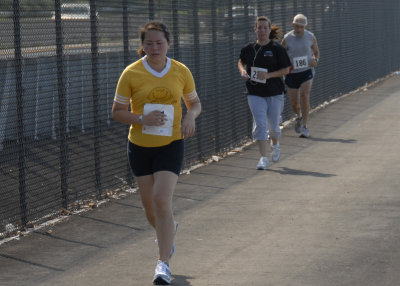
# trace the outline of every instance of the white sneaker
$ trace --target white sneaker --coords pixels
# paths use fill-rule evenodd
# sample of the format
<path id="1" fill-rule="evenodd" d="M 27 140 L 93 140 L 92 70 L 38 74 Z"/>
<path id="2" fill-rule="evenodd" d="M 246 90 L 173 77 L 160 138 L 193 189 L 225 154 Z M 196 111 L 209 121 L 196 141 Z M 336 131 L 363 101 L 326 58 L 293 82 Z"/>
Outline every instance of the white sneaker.
<path id="1" fill-rule="evenodd" d="M 261 157 L 257 165 L 257 169 L 260 170 L 266 170 L 268 167 L 268 162 L 269 164 L 267 157 Z"/>
<path id="2" fill-rule="evenodd" d="M 274 146 L 271 140 L 271 147 L 272 151 L 271 153 L 272 161 L 274 162 L 278 162 L 280 158 L 280 147 L 279 142 L 275 145 Z"/>
<path id="3" fill-rule="evenodd" d="M 171 281 L 171 272 L 168 264 L 160 260 L 158 260 L 157 263 L 157 265 L 155 269 L 155 272 L 153 280 L 153 284 L 156 285 L 170 285 Z"/>
<path id="4" fill-rule="evenodd" d="M 310 136 L 309 131 L 309 129 L 305 126 L 303 125 L 301 128 L 300 137 L 307 138 Z"/>

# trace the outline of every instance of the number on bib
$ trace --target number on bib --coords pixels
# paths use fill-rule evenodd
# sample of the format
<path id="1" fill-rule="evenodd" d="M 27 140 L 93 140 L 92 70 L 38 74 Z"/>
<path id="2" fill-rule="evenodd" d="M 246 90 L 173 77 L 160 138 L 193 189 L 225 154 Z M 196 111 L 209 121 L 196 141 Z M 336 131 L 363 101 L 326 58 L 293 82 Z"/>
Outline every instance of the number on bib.
<path id="1" fill-rule="evenodd" d="M 309 65 L 307 56 L 302 56 L 304 57 L 297 57 L 293 58 L 293 68 L 295 69 L 299 69 L 308 67 Z"/>
<path id="2" fill-rule="evenodd" d="M 268 69 L 261 68 L 255 67 L 251 67 L 251 81 L 259 82 L 262 83 L 266 83 L 266 79 L 262 80 L 258 78 L 258 72 L 262 71 L 263 72 L 268 72 Z"/>

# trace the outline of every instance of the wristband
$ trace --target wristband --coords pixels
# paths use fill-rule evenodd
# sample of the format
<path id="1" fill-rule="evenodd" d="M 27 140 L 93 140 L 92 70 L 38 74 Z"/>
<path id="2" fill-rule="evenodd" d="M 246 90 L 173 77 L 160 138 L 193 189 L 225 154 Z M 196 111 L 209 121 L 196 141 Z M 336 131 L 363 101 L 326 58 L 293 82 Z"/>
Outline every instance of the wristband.
<path id="1" fill-rule="evenodd" d="M 143 115 L 140 115 L 139 118 L 139 124 L 142 124 L 143 122 Z"/>

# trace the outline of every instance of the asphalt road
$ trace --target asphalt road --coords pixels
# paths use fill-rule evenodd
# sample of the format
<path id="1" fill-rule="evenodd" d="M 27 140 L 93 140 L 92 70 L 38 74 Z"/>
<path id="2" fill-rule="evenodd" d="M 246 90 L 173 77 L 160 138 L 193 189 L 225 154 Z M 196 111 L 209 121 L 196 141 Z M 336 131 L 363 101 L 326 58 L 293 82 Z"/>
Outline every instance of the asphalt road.
<path id="1" fill-rule="evenodd" d="M 400 286 L 400 112 L 400 77 L 395 75 L 369 88 L 347 96 L 313 113 L 310 122 L 311 139 L 298 138 L 291 125 L 284 128 L 281 143 L 282 156 L 280 162 L 272 164 L 267 171 L 254 170 L 259 156 L 254 145 L 221 160 L 193 170 L 190 175 L 181 175 L 174 199 L 174 208 L 179 227 L 176 238 L 177 250 L 171 264 L 173 285 L 198 286 L 208 285 L 305 286 Z M 154 232 L 147 224 L 140 206 L 139 194 L 129 194 L 88 212 L 71 216 L 60 223 L 36 231 L 24 237 L 0 245 L 0 285 L 82 285 L 89 286 L 150 285 L 157 257 Z"/>

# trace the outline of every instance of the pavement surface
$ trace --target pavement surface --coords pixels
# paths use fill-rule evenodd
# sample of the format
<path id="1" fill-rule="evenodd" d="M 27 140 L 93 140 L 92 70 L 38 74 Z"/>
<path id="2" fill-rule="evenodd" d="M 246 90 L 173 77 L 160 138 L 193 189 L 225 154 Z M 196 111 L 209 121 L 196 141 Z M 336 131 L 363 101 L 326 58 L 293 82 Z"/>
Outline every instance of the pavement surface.
<path id="1" fill-rule="evenodd" d="M 198 286 L 210 285 L 303 286 L 400 286 L 400 76 L 394 75 L 369 87 L 346 96 L 312 113 L 309 125 L 311 135 L 309 139 L 298 138 L 291 123 L 284 129 L 281 141 L 281 161 L 271 164 L 268 170 L 259 172 L 255 169 L 259 156 L 254 144 L 221 160 L 193 170 L 190 175 L 181 175 L 174 197 L 175 218 L 179 223 L 176 239 L 177 250 L 171 264 L 173 285 Z M 120 199 L 114 199 L 91 211 L 71 216 L 59 223 L 35 231 L 24 237 L 0 245 L 0 285 L 61 285 L 110 286 L 151 285 L 157 254 L 154 232 L 147 223 L 142 210 L 138 194 L 130 194 Z"/>

